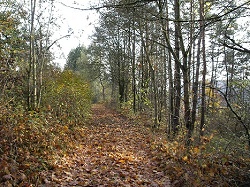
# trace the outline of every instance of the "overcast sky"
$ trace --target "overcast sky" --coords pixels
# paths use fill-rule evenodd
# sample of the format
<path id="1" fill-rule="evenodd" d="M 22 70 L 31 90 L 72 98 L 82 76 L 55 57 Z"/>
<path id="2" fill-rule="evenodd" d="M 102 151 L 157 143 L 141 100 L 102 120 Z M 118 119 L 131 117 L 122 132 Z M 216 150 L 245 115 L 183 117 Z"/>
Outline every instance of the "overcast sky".
<path id="1" fill-rule="evenodd" d="M 71 49 L 75 48 L 79 45 L 83 45 L 88 46 L 90 42 L 89 36 L 94 32 L 94 27 L 97 23 L 98 19 L 98 15 L 95 10 L 85 11 L 78 10 L 67 7 L 63 5 L 58 1 L 55 5 L 58 11 L 58 15 L 61 15 L 63 21 L 59 23 L 61 28 L 54 34 L 53 40 L 57 39 L 68 34 L 70 28 L 70 33 L 73 32 L 73 34 L 68 38 L 64 38 L 56 43 L 60 45 L 61 49 L 55 45 L 53 48 L 53 52 L 55 53 L 55 58 L 54 62 L 58 63 L 62 69 L 66 62 L 66 58 Z M 67 5 L 82 8 L 88 8 L 94 4 L 98 4 L 100 0 L 74 0 L 70 1 L 68 0 L 66 1 L 60 0 Z"/>

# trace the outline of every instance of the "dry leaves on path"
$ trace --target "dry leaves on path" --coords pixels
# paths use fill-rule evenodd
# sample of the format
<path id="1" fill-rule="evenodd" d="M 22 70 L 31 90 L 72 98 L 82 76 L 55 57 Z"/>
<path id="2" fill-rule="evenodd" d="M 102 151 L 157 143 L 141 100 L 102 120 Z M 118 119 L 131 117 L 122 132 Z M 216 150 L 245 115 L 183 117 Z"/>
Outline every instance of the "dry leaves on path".
<path id="1" fill-rule="evenodd" d="M 170 186 L 170 181 L 164 172 L 158 170 L 158 166 L 152 157 L 150 145 L 151 134 L 149 129 L 145 129 L 134 124 L 124 116 L 110 109 L 105 108 L 103 105 L 93 105 L 93 113 L 91 122 L 85 130 L 83 137 L 80 141 L 76 143 L 74 151 L 64 156 L 61 161 L 55 164 L 57 166 L 51 171 L 42 172 L 41 177 L 44 184 L 39 186 L 121 186 L 155 186 Z"/>
<path id="2" fill-rule="evenodd" d="M 246 157 L 238 158 L 233 155 L 217 154 L 206 150 L 206 141 L 199 145 L 187 147 L 182 141 L 172 140 L 174 141 L 167 140 L 163 130 L 153 131 L 147 125 L 143 123 L 144 119 L 138 118 L 137 121 L 130 119 L 123 115 L 102 105 L 93 105 L 92 112 L 92 117 L 88 123 L 77 124 L 68 122 L 63 120 L 59 121 L 48 114 L 40 113 L 18 115 L 14 113 L 8 118 L 2 118 L 2 126 L 0 126 L 0 186 L 7 187 L 17 186 L 22 187 L 29 187 L 34 186 L 43 187 L 98 186 L 113 187 L 117 186 L 122 187 L 130 186 L 134 187 L 143 186 L 153 187 L 186 186 L 249 186 L 250 177 L 250 160 Z M 209 140 L 213 137 L 207 137 Z"/>

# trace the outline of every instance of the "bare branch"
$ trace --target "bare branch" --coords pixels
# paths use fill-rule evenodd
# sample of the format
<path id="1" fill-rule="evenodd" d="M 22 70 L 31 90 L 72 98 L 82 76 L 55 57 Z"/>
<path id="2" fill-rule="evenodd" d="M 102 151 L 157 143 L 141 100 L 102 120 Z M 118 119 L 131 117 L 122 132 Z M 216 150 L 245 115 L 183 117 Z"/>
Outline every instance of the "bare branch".
<path id="1" fill-rule="evenodd" d="M 233 108 L 231 105 L 231 103 L 229 102 L 227 97 L 225 93 L 223 93 L 220 89 L 210 86 L 206 86 L 212 89 L 217 90 L 224 98 L 225 102 L 226 102 L 228 107 L 230 110 L 241 124 L 245 130 L 246 135 L 248 140 L 248 144 L 250 147 L 250 137 L 249 130 L 247 126 L 244 122 L 241 116 L 238 114 L 237 113 Z"/>
<path id="2" fill-rule="evenodd" d="M 49 50 L 55 43 L 64 38 L 70 37 L 72 35 L 70 34 L 63 36 L 53 41 L 46 49 L 47 50 Z"/>
<path id="3" fill-rule="evenodd" d="M 129 8 L 140 7 L 152 2 L 156 2 L 156 0 L 135 0 L 135 1 L 130 3 L 116 4 L 110 4 L 99 6 L 87 8 L 81 8 L 68 5 L 62 2 L 60 2 L 62 5 L 67 7 L 70 8 L 83 11 L 95 10 L 99 10 L 105 8 Z M 205 19 L 205 22 L 208 22 L 205 24 L 205 28 L 206 27 L 211 24 L 222 20 L 222 18 L 231 13 L 241 8 L 245 8 L 245 5 L 249 5 L 250 4 L 250 0 L 249 0 L 244 3 L 236 7 L 235 7 L 221 15 L 212 16 L 208 18 Z M 163 19 L 174 22 L 188 23 L 193 22 L 198 22 L 203 21 L 199 19 L 191 20 L 183 20 L 167 19 L 162 17 L 161 19 Z"/>
<path id="4" fill-rule="evenodd" d="M 244 47 L 238 43 L 236 43 L 236 41 L 228 36 L 226 34 L 225 36 L 226 38 L 230 40 L 233 44 L 233 46 L 229 45 L 225 42 L 224 41 L 223 45 L 231 49 L 236 50 L 241 52 L 250 54 L 250 50 Z"/>
<path id="5" fill-rule="evenodd" d="M 153 2 L 156 0 L 137 0 L 135 1 L 130 3 L 116 4 L 110 4 L 99 6 L 87 8 L 81 8 L 68 5 L 64 4 L 66 3 L 60 2 L 62 5 L 67 7 L 70 8 L 83 11 L 95 10 L 99 10 L 105 8 L 127 8 L 143 6 L 151 2 Z"/>

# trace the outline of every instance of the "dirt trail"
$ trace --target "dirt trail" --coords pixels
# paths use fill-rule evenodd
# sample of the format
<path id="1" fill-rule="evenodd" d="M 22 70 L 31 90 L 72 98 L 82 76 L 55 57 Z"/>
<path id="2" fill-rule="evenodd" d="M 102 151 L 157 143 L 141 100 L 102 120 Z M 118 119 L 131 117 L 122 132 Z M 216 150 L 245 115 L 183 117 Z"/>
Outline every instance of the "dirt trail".
<path id="1" fill-rule="evenodd" d="M 157 168 L 159 168 L 151 153 L 151 135 L 150 131 L 135 124 L 124 116 L 110 109 L 108 109 L 102 105 L 93 105 L 92 109 L 93 113 L 90 125 L 86 129 L 83 136 L 83 140 L 77 144 L 74 153 L 66 156 L 58 168 L 52 172 L 50 182 L 47 186 L 111 186 L 130 186 L 134 187 L 141 186 L 166 187 L 171 185 L 166 175 Z"/>

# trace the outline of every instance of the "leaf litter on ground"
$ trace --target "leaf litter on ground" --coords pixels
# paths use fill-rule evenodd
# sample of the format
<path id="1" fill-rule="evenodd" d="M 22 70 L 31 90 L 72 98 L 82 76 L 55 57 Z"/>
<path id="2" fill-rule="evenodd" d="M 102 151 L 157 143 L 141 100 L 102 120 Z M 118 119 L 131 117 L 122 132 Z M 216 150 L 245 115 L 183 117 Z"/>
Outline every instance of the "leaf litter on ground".
<path id="1" fill-rule="evenodd" d="M 187 148 L 181 142 L 173 141 L 168 141 L 164 133 L 153 133 L 149 127 L 130 119 L 124 115 L 101 104 L 95 104 L 92 108 L 92 116 L 89 122 L 76 126 L 66 123 L 59 123 L 51 118 L 44 118 L 46 123 L 39 126 L 38 124 L 44 122 L 39 119 L 33 119 L 33 123 L 26 119 L 20 122 L 20 125 L 16 125 L 14 132 L 11 139 L 5 134 L 8 129 L 1 129 L 1 133 L 2 142 L 7 142 L 1 149 L 3 153 L 0 158 L 0 168 L 1 186 L 37 186 L 41 187 L 52 186 L 111 186 L 131 186 L 135 187 L 144 186 L 160 187 L 179 186 L 236 186 L 250 180 L 249 159 L 235 159 L 229 156 L 224 156 L 208 154 L 203 154 L 204 145 Z M 15 151 L 8 145 L 8 141 L 15 144 Z"/>

